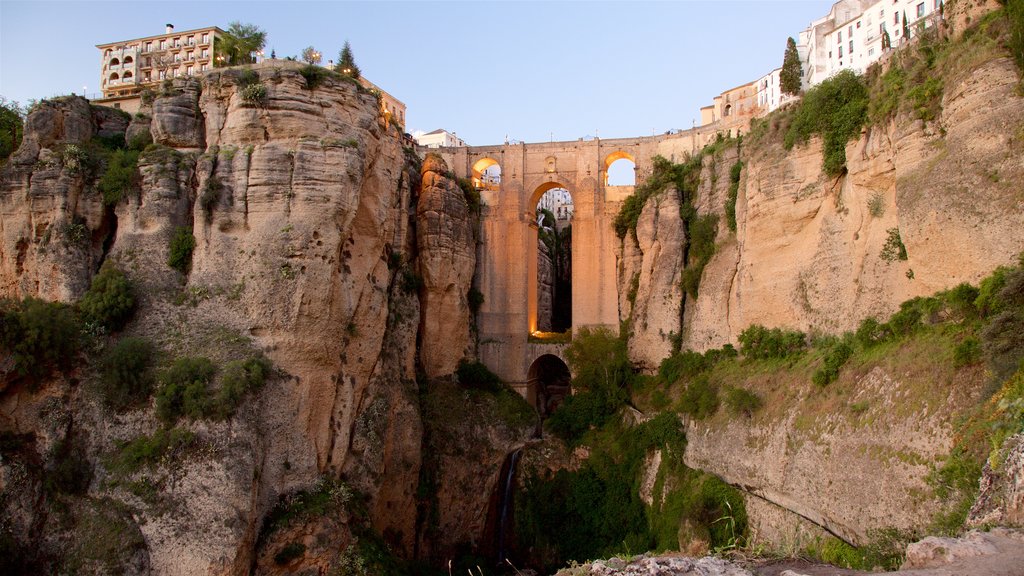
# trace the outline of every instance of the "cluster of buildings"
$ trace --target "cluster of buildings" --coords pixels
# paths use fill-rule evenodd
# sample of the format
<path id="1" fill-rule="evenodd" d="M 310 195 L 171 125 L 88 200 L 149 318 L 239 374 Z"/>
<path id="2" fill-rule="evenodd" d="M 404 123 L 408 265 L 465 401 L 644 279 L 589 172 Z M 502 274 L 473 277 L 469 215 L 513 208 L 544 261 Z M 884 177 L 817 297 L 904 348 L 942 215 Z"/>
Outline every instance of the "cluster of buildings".
<path id="1" fill-rule="evenodd" d="M 563 188 L 557 188 L 548 191 L 542 195 L 538 203 L 537 210 L 539 215 L 540 210 L 545 209 L 549 211 L 556 217 L 556 223 L 542 222 L 538 221 L 538 224 L 546 226 L 556 226 L 559 230 L 572 219 L 573 209 L 573 203 L 569 191 Z"/>
<path id="2" fill-rule="evenodd" d="M 861 75 L 890 48 L 905 43 L 926 29 L 934 26 L 943 13 L 943 0 L 838 0 L 826 15 L 814 21 L 798 35 L 797 49 L 801 62 L 801 89 L 807 90 L 843 70 L 851 70 Z M 781 93 L 781 65 L 755 81 L 732 88 L 715 97 L 712 104 L 701 109 L 701 126 L 717 123 L 720 131 L 747 130 L 751 119 L 771 112 L 795 97 Z M 779 58 L 781 63 L 783 50 L 780 42 Z"/>
<path id="3" fill-rule="evenodd" d="M 227 32 L 215 26 L 177 32 L 172 24 L 167 24 L 164 34 L 96 45 L 101 52 L 101 97 L 94 102 L 134 113 L 141 107 L 141 95 L 146 88 L 152 89 L 167 79 L 199 75 L 223 62 L 223 56 L 216 53 L 217 39 L 223 37 Z M 404 127 L 405 123 L 406 106 L 401 101 L 364 78 L 360 77 L 360 82 L 365 88 L 380 92 L 382 113 L 388 119 Z M 252 54 L 255 63 L 264 62 L 264 55 L 262 51 Z"/>

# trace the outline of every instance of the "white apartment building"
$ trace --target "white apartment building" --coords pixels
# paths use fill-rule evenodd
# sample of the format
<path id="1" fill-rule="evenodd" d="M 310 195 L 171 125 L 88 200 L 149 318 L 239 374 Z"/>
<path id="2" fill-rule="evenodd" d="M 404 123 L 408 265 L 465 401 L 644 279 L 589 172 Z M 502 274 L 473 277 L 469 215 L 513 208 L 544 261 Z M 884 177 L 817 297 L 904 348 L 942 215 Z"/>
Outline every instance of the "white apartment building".
<path id="1" fill-rule="evenodd" d="M 780 67 L 770 72 L 758 80 L 756 84 L 757 88 L 757 105 L 760 116 L 776 110 L 779 106 L 795 99 L 794 95 L 783 94 L 781 87 L 781 74 L 782 68 Z"/>
<path id="2" fill-rule="evenodd" d="M 454 147 L 465 147 L 466 143 L 455 134 L 442 129 L 438 129 L 428 133 L 414 134 L 414 138 L 419 145 L 429 148 Z"/>
<path id="3" fill-rule="evenodd" d="M 917 35 L 919 30 L 933 26 L 940 12 L 943 0 L 877 0 L 869 3 L 862 0 L 841 0 L 832 6 L 828 16 L 814 22 L 800 34 L 805 73 L 805 89 L 817 84 L 842 70 L 848 69 L 862 75 L 883 53 L 883 36 L 888 33 L 892 47 L 896 47 Z M 906 19 L 909 37 L 904 37 L 903 28 L 904 15 Z"/>
<path id="4" fill-rule="evenodd" d="M 538 211 L 542 209 L 548 209 L 558 221 L 571 220 L 573 213 L 573 204 L 571 196 L 567 189 L 557 188 L 547 191 L 540 199 L 537 207 Z M 550 225 L 554 223 L 544 223 L 544 225 Z"/>

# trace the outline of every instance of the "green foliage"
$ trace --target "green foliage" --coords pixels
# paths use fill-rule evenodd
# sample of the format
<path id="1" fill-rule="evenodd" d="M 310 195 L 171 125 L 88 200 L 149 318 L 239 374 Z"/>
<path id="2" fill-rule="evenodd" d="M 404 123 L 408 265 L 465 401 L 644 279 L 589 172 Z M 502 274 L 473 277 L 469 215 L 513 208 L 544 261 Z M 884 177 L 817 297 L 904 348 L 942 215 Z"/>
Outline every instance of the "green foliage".
<path id="1" fill-rule="evenodd" d="M 574 334 L 571 344 L 565 349 L 565 357 L 574 373 L 573 386 L 576 390 L 599 391 L 615 397 L 623 397 L 632 377 L 632 371 L 629 363 L 625 341 L 617 337 L 609 330 L 603 327 L 594 328 L 584 327 Z"/>
<path id="2" fill-rule="evenodd" d="M 338 63 L 335 67 L 336 71 L 356 79 L 360 78 L 361 72 L 358 66 L 355 62 L 350 44 L 347 39 L 338 55 Z"/>
<path id="3" fill-rule="evenodd" d="M 736 205 L 738 198 L 738 193 L 742 169 L 744 165 L 742 161 L 738 160 L 730 169 L 730 183 L 728 191 L 728 195 L 725 204 L 725 210 L 727 222 L 730 231 L 735 233 L 737 229 L 736 212 Z"/>
<path id="4" fill-rule="evenodd" d="M 954 366 L 958 368 L 978 363 L 981 359 L 981 342 L 977 337 L 970 336 L 961 341 L 954 349 L 953 358 L 954 362 Z"/>
<path id="5" fill-rule="evenodd" d="M 184 357 L 176 360 L 160 377 L 161 386 L 156 394 L 156 414 L 162 421 L 171 424 L 183 415 L 193 419 L 200 419 L 206 414 L 210 404 L 208 388 L 217 369 L 211 360 L 201 357 Z"/>
<path id="6" fill-rule="evenodd" d="M 262 106 L 265 102 L 268 92 L 267 87 L 261 81 L 243 86 L 239 91 L 239 95 L 244 103 L 254 106 Z"/>
<path id="7" fill-rule="evenodd" d="M 829 535 L 825 540 L 819 540 L 809 546 L 803 551 L 803 555 L 830 564 L 844 568 L 872 571 L 880 567 L 886 570 L 897 570 L 903 560 L 903 551 L 907 543 L 914 539 L 912 535 L 904 534 L 895 530 L 890 529 L 871 533 L 872 540 L 868 545 L 858 548 Z"/>
<path id="8" fill-rule="evenodd" d="M 868 317 L 863 320 L 859 326 L 855 334 L 855 338 L 865 350 L 877 344 L 888 340 L 892 334 L 887 325 L 881 324 L 873 317 Z"/>
<path id="9" fill-rule="evenodd" d="M 1011 54 L 1016 62 L 1019 69 L 1024 73 L 1024 3 L 1020 0 L 1006 0 L 1004 9 L 1007 21 L 1009 24 L 1009 32 L 1008 47 Z"/>
<path id="10" fill-rule="evenodd" d="M 751 325 L 738 336 L 741 346 L 740 351 L 746 359 L 758 359 L 784 358 L 802 353 L 806 347 L 806 337 L 804 333 L 797 331 L 785 330 L 778 328 L 769 329 L 760 325 Z"/>
<path id="11" fill-rule="evenodd" d="M 206 416 L 217 419 L 226 419 L 232 416 L 247 395 L 262 388 L 268 375 L 270 375 L 272 368 L 270 362 L 265 358 L 261 356 L 241 361 L 233 361 L 226 364 L 222 372 L 220 387 L 214 399 L 208 406 Z"/>
<path id="12" fill-rule="evenodd" d="M 745 389 L 737 387 L 727 387 L 725 390 L 725 403 L 730 412 L 735 415 L 742 414 L 749 417 L 763 406 L 763 399 L 755 393 Z"/>
<path id="13" fill-rule="evenodd" d="M 850 342 L 853 338 L 848 338 L 830 347 L 825 354 L 822 367 L 815 372 L 812 377 L 814 384 L 820 387 L 824 387 L 837 379 L 839 372 L 841 368 L 853 354 L 853 348 Z"/>
<path id="14" fill-rule="evenodd" d="M 718 214 L 707 214 L 686 219 L 688 236 L 687 265 L 681 273 L 681 288 L 696 300 L 698 295 L 699 283 L 705 266 L 715 252 L 715 239 L 717 232 Z"/>
<path id="15" fill-rule="evenodd" d="M 192 227 L 188 226 L 178 226 L 175 230 L 170 241 L 168 261 L 168 265 L 173 268 L 184 274 L 188 273 L 191 267 L 192 255 L 195 245 L 195 239 L 192 233 Z"/>
<path id="16" fill-rule="evenodd" d="M 676 407 L 679 412 L 686 413 L 698 420 L 710 417 L 717 411 L 720 403 L 717 385 L 705 374 L 700 374 L 689 382 L 680 397 Z"/>
<path id="17" fill-rule="evenodd" d="M 462 191 L 468 207 L 471 212 L 475 213 L 479 213 L 482 205 L 482 202 L 480 193 L 473 184 L 471 180 L 466 178 L 457 178 L 457 184 Z"/>
<path id="18" fill-rule="evenodd" d="M 354 492 L 348 485 L 341 481 L 324 476 L 309 490 L 303 490 L 281 496 L 275 506 L 265 517 L 259 539 L 264 540 L 270 535 L 279 529 L 286 528 L 296 521 L 304 518 L 324 516 L 330 512 L 340 510 L 351 502 L 354 497 Z"/>
<path id="19" fill-rule="evenodd" d="M 263 49 L 266 41 L 266 32 L 251 24 L 244 24 L 237 21 L 231 23 L 223 35 L 215 37 L 214 53 L 224 57 L 223 61 L 218 60 L 215 65 L 233 66 L 243 64 L 249 64 L 254 62 L 253 54 Z"/>
<path id="20" fill-rule="evenodd" d="M 120 330 L 131 317 L 136 304 L 133 286 L 125 274 L 113 264 L 107 262 L 93 278 L 90 288 L 83 296 L 78 304 L 83 320 L 90 324 L 100 326 L 110 330 Z"/>
<path id="21" fill-rule="evenodd" d="M 880 258 L 889 263 L 899 260 L 904 261 L 908 259 L 908 254 L 905 246 L 902 242 L 898 227 L 887 229 L 887 239 L 880 253 Z"/>
<path id="22" fill-rule="evenodd" d="M 619 238 L 623 238 L 631 230 L 635 233 L 637 222 L 647 199 L 664 191 L 673 186 L 681 196 L 681 206 L 691 205 L 692 198 L 696 196 L 703 153 L 692 157 L 682 164 L 675 164 L 661 156 L 655 156 L 652 160 L 653 165 L 651 175 L 641 184 L 635 187 L 634 194 L 624 201 L 613 223 L 614 228 Z"/>
<path id="23" fill-rule="evenodd" d="M 108 206 L 114 206 L 124 198 L 127 193 L 137 189 L 139 178 L 137 167 L 139 152 L 135 150 L 115 150 L 108 160 L 106 169 L 100 178 L 97 187 L 102 194 L 104 204 Z"/>
<path id="24" fill-rule="evenodd" d="M 223 192 L 224 186 L 215 174 L 211 174 L 206 181 L 203 192 L 200 198 L 200 205 L 202 209 L 207 215 L 208 219 L 212 213 Z"/>
<path id="25" fill-rule="evenodd" d="M 4 161 L 20 147 L 23 135 L 23 119 L 25 112 L 16 102 L 9 101 L 0 96 L 0 162 Z"/>
<path id="26" fill-rule="evenodd" d="M 153 387 L 153 380 L 151 369 L 154 347 L 148 340 L 138 337 L 128 337 L 119 341 L 105 351 L 99 363 L 100 378 L 99 383 L 99 391 L 104 404 L 115 410 L 121 410 L 148 399 Z"/>
<path id="27" fill-rule="evenodd" d="M 915 86 L 906 92 L 906 98 L 912 103 L 913 109 L 918 119 L 929 121 L 935 119 L 941 107 L 941 100 L 943 92 L 943 81 L 937 77 L 930 77 L 922 83 Z"/>
<path id="28" fill-rule="evenodd" d="M 868 100 L 868 91 L 861 78 L 850 70 L 844 70 L 807 91 L 797 109 L 792 123 L 784 139 L 787 149 L 798 143 L 806 142 L 813 133 L 822 136 L 824 145 L 824 171 L 831 176 L 837 176 L 844 173 L 846 161 L 845 148 L 847 142 L 858 136 L 867 116 Z"/>
<path id="29" fill-rule="evenodd" d="M 869 82 L 871 83 L 872 95 L 869 106 L 868 115 L 873 123 L 880 123 L 892 117 L 898 109 L 907 83 L 907 74 L 902 66 L 892 65 L 887 71 L 876 78 L 869 74 Z"/>
<path id="30" fill-rule="evenodd" d="M 462 387 L 494 392 L 498 392 L 503 388 L 503 384 L 500 378 L 492 372 L 483 364 L 477 361 L 469 361 L 463 358 L 460 362 L 456 370 L 457 381 Z"/>
<path id="31" fill-rule="evenodd" d="M 670 356 L 664 359 L 659 366 L 659 376 L 664 383 L 671 384 L 676 382 L 683 378 L 692 378 L 702 373 L 711 367 L 703 354 L 689 350 L 685 350 Z"/>
<path id="32" fill-rule="evenodd" d="M 566 397 L 561 404 L 548 418 L 545 422 L 545 427 L 553 434 L 571 445 L 577 444 L 585 433 L 593 427 L 601 427 L 615 415 L 624 401 L 622 397 L 602 391 L 583 391 Z"/>
<path id="33" fill-rule="evenodd" d="M 82 495 L 87 491 L 93 475 L 93 470 L 83 446 L 72 438 L 55 442 L 48 454 L 47 463 L 44 470 L 43 487 L 48 495 L 55 496 L 59 494 Z"/>
<path id="34" fill-rule="evenodd" d="M 333 74 L 327 69 L 314 64 L 308 64 L 299 70 L 300 75 L 302 75 L 305 80 L 307 89 L 312 90 L 320 86 L 328 78 Z"/>
<path id="35" fill-rule="evenodd" d="M 867 204 L 869 213 L 872 217 L 878 218 L 883 216 L 885 212 L 885 202 L 883 194 L 880 192 L 874 192 L 869 199 Z"/>
<path id="36" fill-rule="evenodd" d="M 979 314 L 983 317 L 989 317 L 1001 311 L 1003 307 L 1003 302 L 998 296 L 1005 285 L 1007 276 L 1013 269 L 1005 266 L 999 266 L 992 274 L 981 281 L 979 286 L 978 295 L 975 300 L 974 304 Z"/>
<path id="37" fill-rule="evenodd" d="M 22 300 L 0 299 L 0 349 L 10 355 L 14 371 L 20 376 L 36 381 L 48 375 L 56 367 L 63 369 L 69 368 L 77 356 L 81 329 L 78 319 L 70 306 L 57 302 L 48 302 L 31 297 Z"/>
<path id="38" fill-rule="evenodd" d="M 423 287 L 423 279 L 410 264 L 402 268 L 401 277 L 401 287 L 404 292 L 408 294 L 418 294 L 419 290 Z"/>
<path id="39" fill-rule="evenodd" d="M 796 95 L 800 92 L 802 81 L 802 67 L 795 40 L 792 37 L 788 37 L 782 67 L 780 74 L 781 89 L 784 94 Z"/>
<path id="40" fill-rule="evenodd" d="M 131 441 L 122 443 L 116 453 L 106 461 L 107 470 L 117 476 L 129 476 L 144 467 L 152 467 L 174 458 L 192 446 L 196 441 L 195 435 L 190 431 L 180 428 L 160 428 L 151 436 L 141 436 Z"/>
<path id="41" fill-rule="evenodd" d="M 467 303 L 472 314 L 477 314 L 485 301 L 483 293 L 478 290 L 475 286 L 471 286 L 467 294 Z"/>

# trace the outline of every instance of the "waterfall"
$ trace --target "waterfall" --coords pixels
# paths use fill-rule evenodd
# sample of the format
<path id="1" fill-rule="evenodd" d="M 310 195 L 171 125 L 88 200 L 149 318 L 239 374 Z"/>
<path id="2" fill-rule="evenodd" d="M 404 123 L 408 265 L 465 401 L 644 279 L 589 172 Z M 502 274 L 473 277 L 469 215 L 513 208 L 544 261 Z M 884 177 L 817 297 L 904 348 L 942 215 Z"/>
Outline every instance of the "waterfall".
<path id="1" fill-rule="evenodd" d="M 518 448 L 510 454 L 508 469 L 504 481 L 500 495 L 498 528 L 497 549 L 498 553 L 497 558 L 498 565 L 504 564 L 507 559 L 506 548 L 506 532 L 509 519 L 509 508 L 513 505 L 512 498 L 513 482 L 518 459 L 523 448 Z"/>

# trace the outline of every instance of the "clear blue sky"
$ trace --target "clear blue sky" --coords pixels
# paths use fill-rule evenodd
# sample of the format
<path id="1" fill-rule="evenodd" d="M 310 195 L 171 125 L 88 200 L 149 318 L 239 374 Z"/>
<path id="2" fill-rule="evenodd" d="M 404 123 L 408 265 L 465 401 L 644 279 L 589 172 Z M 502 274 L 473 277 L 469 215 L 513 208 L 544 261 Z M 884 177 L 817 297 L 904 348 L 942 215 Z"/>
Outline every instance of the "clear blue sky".
<path id="1" fill-rule="evenodd" d="M 473 145 L 495 144 L 510 139 L 534 141 L 567 140 L 597 135 L 603 138 L 637 136 L 690 126 L 702 107 L 723 90 L 753 80 L 781 64 L 786 41 L 831 8 L 828 0 L 667 1 L 659 2 L 278 2 L 253 1 L 191 2 L 73 2 L 0 0 L 0 96 L 20 102 L 73 92 L 98 92 L 100 57 L 94 45 L 162 33 L 168 21 L 180 31 L 214 24 L 224 28 L 233 20 L 256 24 L 268 32 L 267 54 L 272 47 L 279 57 L 297 55 L 310 44 L 333 60 L 347 38 L 365 76 L 407 104 L 407 131 L 448 128 Z"/>

